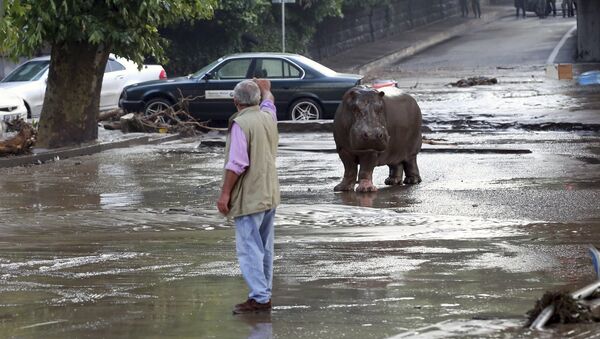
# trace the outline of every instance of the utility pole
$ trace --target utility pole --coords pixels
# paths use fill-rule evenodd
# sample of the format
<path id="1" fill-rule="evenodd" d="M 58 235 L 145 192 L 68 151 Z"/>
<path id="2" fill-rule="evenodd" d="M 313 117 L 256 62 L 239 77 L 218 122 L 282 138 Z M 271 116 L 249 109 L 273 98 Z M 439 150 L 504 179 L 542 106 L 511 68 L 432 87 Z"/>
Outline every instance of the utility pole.
<path id="1" fill-rule="evenodd" d="M 295 0 L 272 0 L 272 4 L 281 3 L 281 17 L 282 45 L 282 53 L 285 53 L 285 4 L 288 3 L 295 3 Z"/>

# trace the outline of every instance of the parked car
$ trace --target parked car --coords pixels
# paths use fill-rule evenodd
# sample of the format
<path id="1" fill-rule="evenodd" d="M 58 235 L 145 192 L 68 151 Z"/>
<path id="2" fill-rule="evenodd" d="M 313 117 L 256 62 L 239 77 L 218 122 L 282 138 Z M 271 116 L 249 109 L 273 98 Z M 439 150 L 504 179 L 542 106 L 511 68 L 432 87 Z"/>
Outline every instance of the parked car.
<path id="1" fill-rule="evenodd" d="M 311 120 L 332 117 L 346 90 L 361 83 L 362 75 L 338 73 L 304 56 L 285 53 L 241 53 L 222 57 L 188 76 L 165 80 L 148 82 L 127 86 L 124 90 L 119 104 L 126 112 L 143 112 L 148 115 L 176 104 L 182 98 L 188 98 L 190 114 L 195 118 L 202 121 L 208 120 L 219 121 L 227 120 L 236 110 L 232 99 L 234 86 L 242 80 L 257 77 L 271 80 L 272 90 L 275 97 L 278 119 Z"/>
<path id="2" fill-rule="evenodd" d="M 13 93 L 23 98 L 28 111 L 28 117 L 38 118 L 41 111 L 45 93 L 49 67 L 50 63 L 50 56 L 44 56 L 29 60 L 20 65 L 0 81 L 0 87 Z M 131 84 L 151 80 L 166 79 L 166 73 L 163 67 L 159 65 L 145 65 L 139 71 L 137 64 L 129 60 L 115 56 L 111 54 L 106 65 L 101 93 L 100 104 L 100 109 L 104 110 L 117 108 L 120 95 L 124 87 Z"/>
<path id="3" fill-rule="evenodd" d="M 8 91 L 4 90 L 0 88 L 0 122 L 4 122 L 14 120 L 18 118 L 25 120 L 27 119 L 27 109 L 25 106 L 23 99 L 12 93 Z"/>

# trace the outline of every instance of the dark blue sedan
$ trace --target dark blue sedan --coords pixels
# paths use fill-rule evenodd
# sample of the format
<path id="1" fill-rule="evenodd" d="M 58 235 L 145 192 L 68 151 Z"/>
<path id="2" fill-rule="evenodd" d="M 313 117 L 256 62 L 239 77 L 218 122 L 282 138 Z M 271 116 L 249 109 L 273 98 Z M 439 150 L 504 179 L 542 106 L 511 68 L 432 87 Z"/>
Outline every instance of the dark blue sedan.
<path id="1" fill-rule="evenodd" d="M 332 118 L 346 90 L 361 83 L 362 75 L 338 73 L 304 56 L 284 53 L 244 53 L 225 56 L 204 67 L 195 73 L 185 77 L 140 83 L 126 87 L 123 91 L 119 104 L 126 112 L 142 112 L 148 115 L 176 104 L 181 97 L 190 99 L 188 107 L 192 116 L 201 121 L 209 120 L 216 121 L 227 120 L 235 111 L 232 96 L 235 85 L 243 79 L 264 78 L 271 80 L 279 120 L 308 120 Z"/>

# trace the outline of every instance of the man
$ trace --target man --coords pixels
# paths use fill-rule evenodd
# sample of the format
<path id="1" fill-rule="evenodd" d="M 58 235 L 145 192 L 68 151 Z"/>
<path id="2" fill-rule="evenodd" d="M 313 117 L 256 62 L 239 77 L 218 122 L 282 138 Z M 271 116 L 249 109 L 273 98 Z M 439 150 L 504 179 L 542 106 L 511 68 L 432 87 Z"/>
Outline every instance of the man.
<path id="1" fill-rule="evenodd" d="M 225 164 L 223 184 L 220 196 L 217 203 L 218 210 L 223 214 L 234 219 L 236 227 L 236 250 L 242 274 L 250 290 L 248 298 L 245 302 L 235 305 L 233 314 L 264 312 L 271 312 L 271 299 L 274 247 L 274 224 L 275 210 L 280 201 L 279 185 L 276 167 L 276 159 L 278 136 L 274 98 L 270 90 L 270 81 L 263 79 L 241 81 L 235 86 L 233 98 L 237 111 L 230 119 L 225 151 Z"/>
<path id="2" fill-rule="evenodd" d="M 461 16 L 464 17 L 468 17 L 469 12 L 468 10 L 468 6 L 467 1 L 469 0 L 459 0 L 460 7 L 461 11 Z"/>
<path id="3" fill-rule="evenodd" d="M 561 4 L 562 12 L 563 13 L 563 17 L 566 17 L 568 12 L 568 17 L 570 17 L 574 16 L 574 4 L 577 4 L 572 0 L 563 0 Z"/>
<path id="4" fill-rule="evenodd" d="M 472 8 L 475 18 L 480 18 L 481 16 L 481 12 L 480 1 L 478 0 L 471 0 Z"/>
<path id="5" fill-rule="evenodd" d="M 550 13 L 551 12 L 553 13 L 553 17 L 556 17 L 556 0 L 546 0 L 547 11 L 546 9 L 546 11 Z"/>
<path id="6" fill-rule="evenodd" d="M 517 19 L 519 16 L 519 11 L 521 8 L 522 12 L 522 17 L 525 18 L 526 16 L 526 12 L 527 0 L 515 0 L 516 14 Z"/>

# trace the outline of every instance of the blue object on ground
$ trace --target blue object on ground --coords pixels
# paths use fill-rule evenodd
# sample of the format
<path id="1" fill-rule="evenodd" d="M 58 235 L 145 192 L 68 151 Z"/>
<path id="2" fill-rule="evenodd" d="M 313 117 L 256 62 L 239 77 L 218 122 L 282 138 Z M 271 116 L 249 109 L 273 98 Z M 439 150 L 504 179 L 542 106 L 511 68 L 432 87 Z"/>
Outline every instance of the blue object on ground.
<path id="1" fill-rule="evenodd" d="M 592 263 L 598 279 L 600 280 L 600 251 L 596 248 L 593 246 L 589 246 L 589 251 L 592 258 Z"/>
<path id="2" fill-rule="evenodd" d="M 579 85 L 587 85 L 600 84 L 600 71 L 596 70 L 592 71 L 585 72 L 579 75 L 577 79 Z"/>

